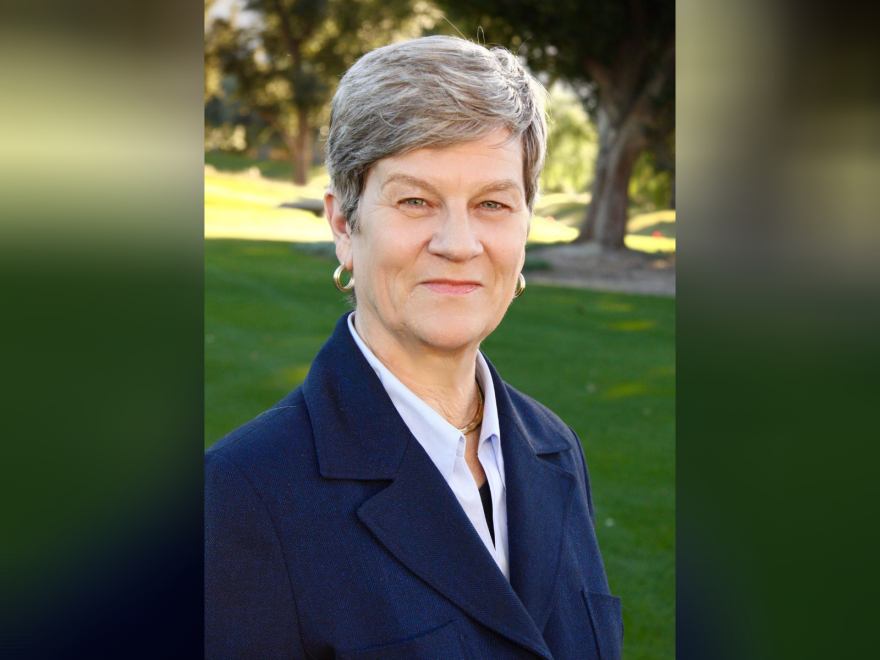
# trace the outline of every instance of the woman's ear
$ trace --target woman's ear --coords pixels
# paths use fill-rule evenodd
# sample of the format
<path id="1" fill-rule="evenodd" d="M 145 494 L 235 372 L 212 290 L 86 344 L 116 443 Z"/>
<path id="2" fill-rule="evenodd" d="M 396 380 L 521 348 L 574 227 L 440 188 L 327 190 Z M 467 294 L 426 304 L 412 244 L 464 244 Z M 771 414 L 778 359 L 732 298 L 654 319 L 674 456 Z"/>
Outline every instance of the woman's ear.
<path id="1" fill-rule="evenodd" d="M 329 191 L 325 193 L 324 199 L 325 213 L 333 235 L 336 248 L 336 254 L 339 261 L 348 270 L 352 270 L 352 249 L 350 229 L 347 221 L 341 211 L 341 206 L 338 200 L 332 192 Z"/>

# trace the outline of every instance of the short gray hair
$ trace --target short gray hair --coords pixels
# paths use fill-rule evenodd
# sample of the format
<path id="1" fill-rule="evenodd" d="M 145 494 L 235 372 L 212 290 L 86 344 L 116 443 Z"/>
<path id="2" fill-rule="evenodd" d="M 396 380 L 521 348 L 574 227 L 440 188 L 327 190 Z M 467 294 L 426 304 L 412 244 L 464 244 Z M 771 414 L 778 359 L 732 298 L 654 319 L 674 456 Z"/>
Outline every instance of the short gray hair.
<path id="1" fill-rule="evenodd" d="M 481 139 L 499 128 L 507 128 L 514 139 L 521 139 L 524 153 L 523 174 L 528 209 L 533 212 L 545 159 L 547 136 L 545 109 L 547 93 L 543 86 L 528 73 L 509 50 L 499 47 L 489 49 L 458 37 L 429 36 L 378 48 L 359 59 L 343 76 L 332 101 L 330 126 L 325 159 L 333 191 L 352 230 L 356 232 L 359 203 L 368 169 L 382 158 L 401 155 L 424 147 L 443 148 Z"/>

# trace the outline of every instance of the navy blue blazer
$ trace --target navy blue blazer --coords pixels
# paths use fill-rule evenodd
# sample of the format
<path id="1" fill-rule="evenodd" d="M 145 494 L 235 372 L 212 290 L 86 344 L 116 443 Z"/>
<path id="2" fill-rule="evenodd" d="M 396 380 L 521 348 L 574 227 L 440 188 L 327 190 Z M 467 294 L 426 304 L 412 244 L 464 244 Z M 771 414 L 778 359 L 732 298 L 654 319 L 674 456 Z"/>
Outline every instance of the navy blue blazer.
<path id="1" fill-rule="evenodd" d="M 548 409 L 504 383 L 490 364 L 496 395 L 505 468 L 508 518 L 510 582 L 505 579 L 439 471 L 403 422 L 375 374 L 355 344 L 344 315 L 317 356 L 304 383 L 273 408 L 221 440 L 206 452 L 205 554 L 205 639 L 207 659 L 268 658 L 375 660 L 621 659 L 623 630 L 620 599 L 610 594 L 595 534 L 588 471 L 577 435 Z"/>

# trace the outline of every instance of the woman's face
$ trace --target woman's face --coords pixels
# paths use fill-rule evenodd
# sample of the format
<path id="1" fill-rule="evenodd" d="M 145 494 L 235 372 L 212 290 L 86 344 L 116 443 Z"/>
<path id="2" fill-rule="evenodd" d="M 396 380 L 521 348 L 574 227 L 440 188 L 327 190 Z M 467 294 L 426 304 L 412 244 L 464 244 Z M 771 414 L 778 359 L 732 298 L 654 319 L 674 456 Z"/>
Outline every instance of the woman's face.
<path id="1" fill-rule="evenodd" d="M 501 129 L 483 139 L 443 149 L 421 149 L 402 156 L 379 160 L 368 172 L 361 201 L 357 233 L 350 234 L 337 217 L 331 217 L 339 259 L 354 271 L 359 319 L 372 334 L 377 330 L 390 332 L 405 346 L 458 349 L 476 345 L 497 327 L 511 301 L 524 260 L 530 216 L 524 195 L 522 141 L 508 141 L 509 133 Z"/>

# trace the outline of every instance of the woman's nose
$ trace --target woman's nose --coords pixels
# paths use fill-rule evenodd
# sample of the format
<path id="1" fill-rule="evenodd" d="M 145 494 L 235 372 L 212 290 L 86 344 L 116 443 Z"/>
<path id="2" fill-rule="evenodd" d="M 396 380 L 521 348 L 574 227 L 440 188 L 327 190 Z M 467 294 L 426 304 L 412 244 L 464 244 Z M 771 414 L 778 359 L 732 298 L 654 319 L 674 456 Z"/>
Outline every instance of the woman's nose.
<path id="1" fill-rule="evenodd" d="M 443 215 L 437 228 L 428 246 L 429 252 L 453 261 L 466 261 L 483 253 L 483 246 L 477 235 L 477 225 L 466 210 L 449 210 Z"/>

